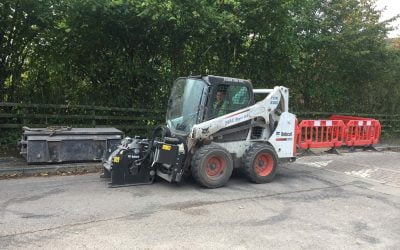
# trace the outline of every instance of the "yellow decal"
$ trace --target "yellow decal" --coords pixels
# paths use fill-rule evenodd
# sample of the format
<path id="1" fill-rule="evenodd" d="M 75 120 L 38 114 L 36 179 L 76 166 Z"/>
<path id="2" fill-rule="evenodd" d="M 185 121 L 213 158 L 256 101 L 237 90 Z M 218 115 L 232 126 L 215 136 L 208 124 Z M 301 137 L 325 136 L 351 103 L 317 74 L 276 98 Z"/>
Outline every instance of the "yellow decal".
<path id="1" fill-rule="evenodd" d="M 115 163 L 119 163 L 120 161 L 120 157 L 116 156 L 114 157 L 113 158 L 113 162 Z"/>
<path id="2" fill-rule="evenodd" d="M 164 145 L 166 144 L 162 145 L 162 149 L 165 150 L 170 151 L 171 150 L 171 146 L 169 145 Z"/>

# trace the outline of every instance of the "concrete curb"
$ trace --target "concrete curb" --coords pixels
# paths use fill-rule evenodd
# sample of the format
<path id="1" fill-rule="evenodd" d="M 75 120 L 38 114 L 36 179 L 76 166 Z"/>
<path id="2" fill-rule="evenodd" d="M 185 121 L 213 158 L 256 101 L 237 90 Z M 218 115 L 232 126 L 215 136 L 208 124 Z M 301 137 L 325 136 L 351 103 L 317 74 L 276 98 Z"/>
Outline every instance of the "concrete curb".
<path id="1" fill-rule="evenodd" d="M 91 172 L 99 172 L 102 168 L 101 163 L 96 162 L 96 163 L 91 162 L 89 163 L 79 163 L 58 165 L 60 164 L 54 165 L 48 165 L 42 166 L 38 165 L 34 166 L 30 165 L 21 167 L 0 168 L 0 177 L 28 176 L 46 174 L 50 175 L 59 174 L 75 174 Z"/>
<path id="2" fill-rule="evenodd" d="M 393 151 L 400 152 L 400 146 L 376 146 L 375 148 L 379 151 Z"/>

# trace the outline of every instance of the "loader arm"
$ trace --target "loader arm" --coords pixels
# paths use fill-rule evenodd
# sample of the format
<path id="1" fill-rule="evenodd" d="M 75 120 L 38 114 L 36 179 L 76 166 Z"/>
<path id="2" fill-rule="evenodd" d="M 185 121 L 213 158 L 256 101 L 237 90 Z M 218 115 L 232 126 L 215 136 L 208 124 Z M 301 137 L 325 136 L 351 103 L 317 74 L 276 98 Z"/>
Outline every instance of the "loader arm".
<path id="1" fill-rule="evenodd" d="M 282 86 L 277 86 L 272 89 L 255 89 L 254 94 L 267 94 L 266 98 L 258 102 L 253 105 L 228 114 L 213 119 L 193 126 L 189 138 L 194 141 L 211 139 L 214 134 L 221 130 L 253 119 L 259 117 L 263 118 L 266 124 L 270 123 L 270 114 L 288 112 L 288 102 L 289 100 L 288 89 Z"/>

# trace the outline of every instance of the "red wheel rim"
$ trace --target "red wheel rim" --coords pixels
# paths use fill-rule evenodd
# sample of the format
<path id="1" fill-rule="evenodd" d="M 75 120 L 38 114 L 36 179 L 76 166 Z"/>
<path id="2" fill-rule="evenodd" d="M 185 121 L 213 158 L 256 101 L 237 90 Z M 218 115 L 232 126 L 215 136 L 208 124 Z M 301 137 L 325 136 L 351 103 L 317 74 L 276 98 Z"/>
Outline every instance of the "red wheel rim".
<path id="1" fill-rule="evenodd" d="M 260 153 L 256 158 L 254 162 L 254 168 L 257 175 L 262 176 L 267 176 L 272 172 L 274 164 L 273 156 L 267 153 Z"/>
<path id="2" fill-rule="evenodd" d="M 212 156 L 205 162 L 205 166 L 204 166 L 207 176 L 213 178 L 218 178 L 223 173 L 226 166 L 226 162 L 224 158 L 219 156 Z"/>

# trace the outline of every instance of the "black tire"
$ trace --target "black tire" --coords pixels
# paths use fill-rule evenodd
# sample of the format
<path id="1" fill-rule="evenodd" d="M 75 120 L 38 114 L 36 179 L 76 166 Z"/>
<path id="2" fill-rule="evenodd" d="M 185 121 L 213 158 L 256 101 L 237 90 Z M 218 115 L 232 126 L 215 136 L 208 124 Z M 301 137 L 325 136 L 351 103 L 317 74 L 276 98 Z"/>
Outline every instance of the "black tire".
<path id="1" fill-rule="evenodd" d="M 271 182 L 274 178 L 276 174 L 277 165 L 278 165 L 276 153 L 273 147 L 267 144 L 260 143 L 256 143 L 249 146 L 242 158 L 242 165 L 243 171 L 249 180 L 255 183 L 266 183 Z"/>
<path id="2" fill-rule="evenodd" d="M 228 151 L 221 147 L 215 144 L 211 144 L 200 147 L 195 153 L 192 159 L 191 170 L 192 175 L 195 180 L 202 186 L 208 188 L 216 188 L 221 187 L 227 183 L 232 173 L 233 169 L 233 163 L 232 158 Z"/>

